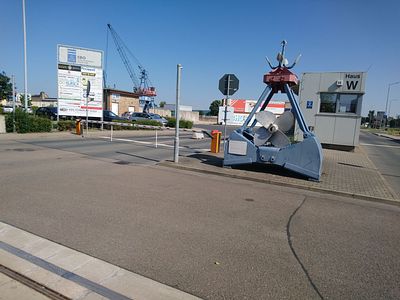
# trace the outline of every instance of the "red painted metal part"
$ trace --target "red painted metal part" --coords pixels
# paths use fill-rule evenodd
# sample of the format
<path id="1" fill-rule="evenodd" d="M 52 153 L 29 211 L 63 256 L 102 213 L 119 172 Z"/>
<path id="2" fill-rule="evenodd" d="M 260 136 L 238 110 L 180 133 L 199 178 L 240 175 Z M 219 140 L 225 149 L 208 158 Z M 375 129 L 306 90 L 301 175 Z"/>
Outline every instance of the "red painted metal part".
<path id="1" fill-rule="evenodd" d="M 284 92 L 284 84 L 287 84 L 286 83 L 290 86 L 296 85 L 298 83 L 298 79 L 296 75 L 284 67 L 279 67 L 264 75 L 264 80 L 263 78 L 264 83 L 271 85 L 275 91 L 280 91 Z"/>

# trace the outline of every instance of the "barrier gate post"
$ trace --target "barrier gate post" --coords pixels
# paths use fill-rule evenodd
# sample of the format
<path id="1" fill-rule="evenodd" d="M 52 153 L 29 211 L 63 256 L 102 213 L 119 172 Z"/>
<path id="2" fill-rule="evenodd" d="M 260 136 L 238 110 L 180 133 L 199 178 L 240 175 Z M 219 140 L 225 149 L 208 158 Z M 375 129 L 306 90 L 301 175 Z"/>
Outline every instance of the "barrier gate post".
<path id="1" fill-rule="evenodd" d="M 212 138 L 211 143 L 211 147 L 210 151 L 213 153 L 219 153 L 220 151 L 221 134 L 222 134 L 221 132 L 217 130 L 212 130 L 214 131 L 211 131 Z"/>

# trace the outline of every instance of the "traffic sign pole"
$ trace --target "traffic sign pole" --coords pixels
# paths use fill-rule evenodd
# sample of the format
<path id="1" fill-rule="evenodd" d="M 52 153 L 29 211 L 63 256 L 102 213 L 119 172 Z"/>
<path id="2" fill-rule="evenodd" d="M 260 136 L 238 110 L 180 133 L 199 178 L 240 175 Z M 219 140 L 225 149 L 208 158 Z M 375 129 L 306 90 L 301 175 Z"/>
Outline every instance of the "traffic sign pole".
<path id="1" fill-rule="evenodd" d="M 87 82 L 86 95 L 86 137 L 88 137 L 88 100 L 90 92 L 91 86 L 91 85 L 90 81 Z"/>
<path id="2" fill-rule="evenodd" d="M 225 154 L 226 138 L 226 129 L 227 123 L 227 106 L 229 97 L 230 85 L 230 75 L 228 75 L 227 80 L 227 93 L 225 102 L 224 117 L 224 135 L 223 146 L 224 152 Z"/>
<path id="3" fill-rule="evenodd" d="M 226 142 L 226 137 L 227 115 L 227 108 L 228 104 L 229 96 L 234 94 L 239 88 L 239 81 L 237 77 L 233 74 L 224 74 L 219 81 L 219 89 L 223 95 L 226 95 L 224 107 L 224 134 L 223 147 L 225 152 Z"/>

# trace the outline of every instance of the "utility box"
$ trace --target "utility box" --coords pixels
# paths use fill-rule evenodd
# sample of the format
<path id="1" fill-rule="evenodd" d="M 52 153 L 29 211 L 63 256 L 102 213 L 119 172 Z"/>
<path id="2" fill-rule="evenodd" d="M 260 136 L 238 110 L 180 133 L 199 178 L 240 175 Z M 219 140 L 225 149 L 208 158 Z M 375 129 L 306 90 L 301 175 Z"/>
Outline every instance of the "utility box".
<path id="1" fill-rule="evenodd" d="M 303 73 L 300 83 L 299 94 L 299 103 L 304 116 L 305 120 L 311 131 L 315 133 L 321 143 L 326 146 L 341 146 L 345 148 L 354 148 L 359 142 L 359 136 L 361 121 L 362 98 L 365 92 L 365 88 L 366 72 L 326 72 L 324 73 Z M 302 132 L 296 123 L 295 132 L 295 139 L 299 141 L 303 140 Z"/>

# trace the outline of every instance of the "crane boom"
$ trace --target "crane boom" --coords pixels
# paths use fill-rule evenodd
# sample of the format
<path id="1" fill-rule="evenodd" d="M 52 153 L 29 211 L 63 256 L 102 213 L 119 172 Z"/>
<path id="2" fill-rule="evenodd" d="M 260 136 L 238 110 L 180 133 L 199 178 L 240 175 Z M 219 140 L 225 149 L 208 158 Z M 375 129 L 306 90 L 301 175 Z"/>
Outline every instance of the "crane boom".
<path id="1" fill-rule="evenodd" d="M 134 87 L 134 89 L 137 89 L 140 85 L 138 78 L 135 73 L 129 60 L 124 49 L 122 40 L 121 39 L 114 29 L 112 28 L 111 24 L 107 24 L 108 27 L 112 36 L 118 52 L 121 58 L 130 77 L 133 83 Z"/>
<path id="2" fill-rule="evenodd" d="M 149 108 L 154 107 L 154 98 L 156 95 L 156 91 L 155 87 L 149 85 L 149 80 L 147 71 L 143 67 L 135 56 L 130 51 L 116 32 L 112 27 L 111 24 L 107 24 L 109 30 L 112 36 L 118 52 L 125 66 L 132 81 L 133 85 L 133 90 L 139 97 L 140 103 L 144 104 L 143 111 L 145 112 L 149 112 Z M 139 77 L 137 76 L 131 63 L 126 52 L 132 56 L 136 61 L 136 65 L 139 70 Z"/>

